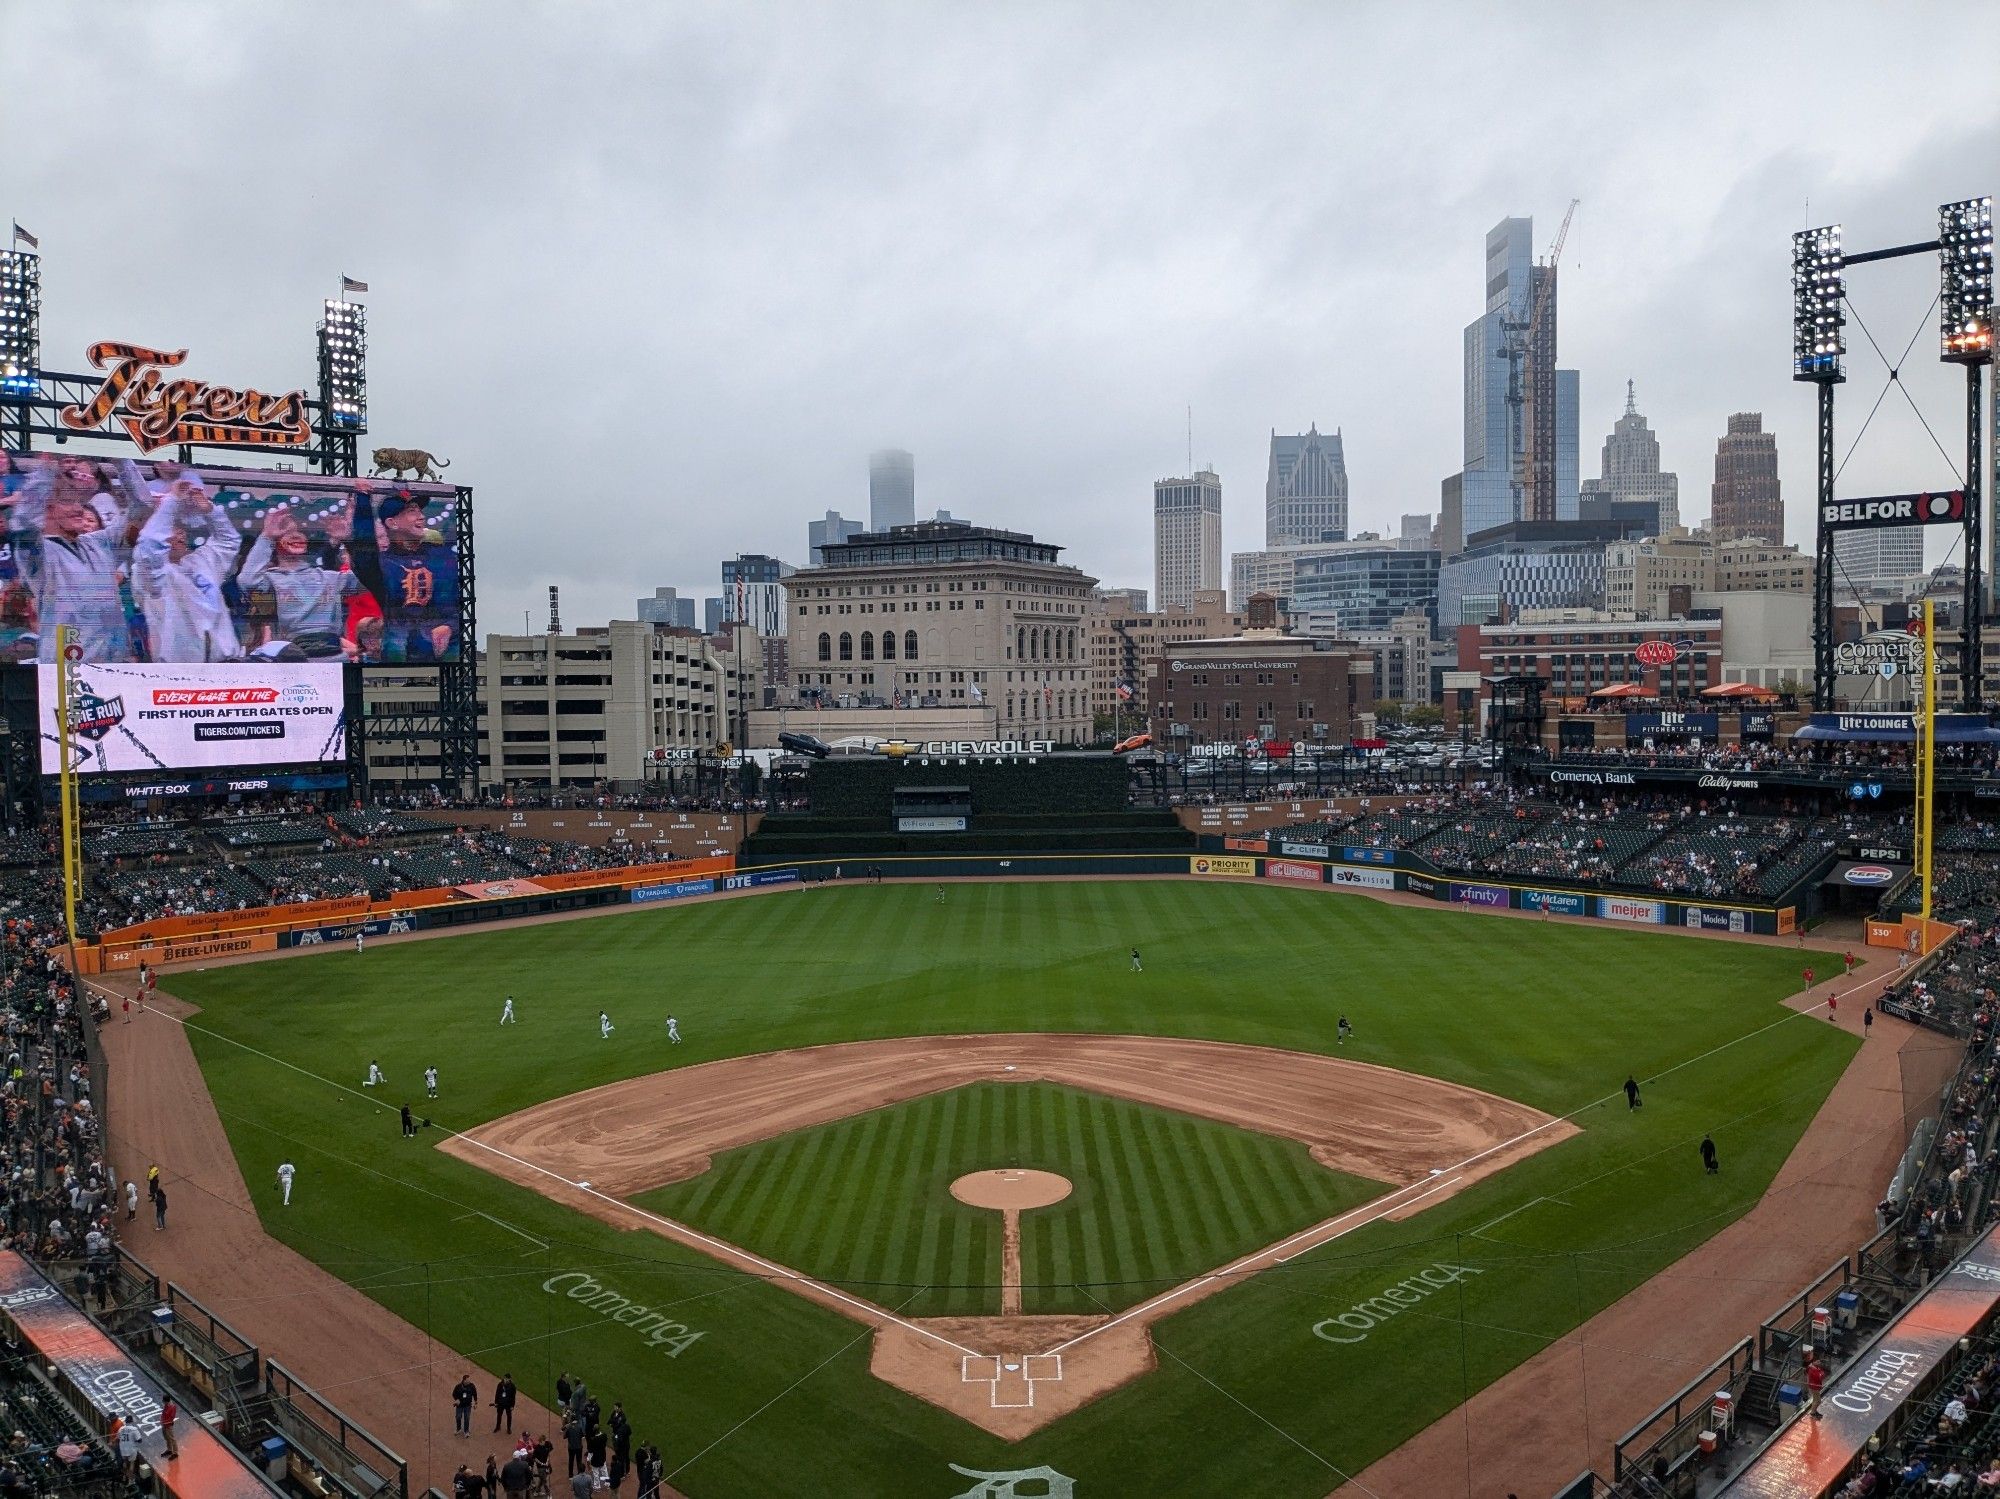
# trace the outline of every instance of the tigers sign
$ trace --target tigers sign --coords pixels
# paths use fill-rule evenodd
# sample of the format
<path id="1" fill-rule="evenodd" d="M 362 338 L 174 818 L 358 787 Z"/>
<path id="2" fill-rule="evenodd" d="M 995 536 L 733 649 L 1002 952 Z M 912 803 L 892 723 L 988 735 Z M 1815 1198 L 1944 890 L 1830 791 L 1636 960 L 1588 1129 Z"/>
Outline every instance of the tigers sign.
<path id="1" fill-rule="evenodd" d="M 143 453 L 178 444 L 299 447 L 309 444 L 312 434 L 305 390 L 274 395 L 254 390 L 240 390 L 190 379 L 165 379 L 162 372 L 183 364 L 188 350 L 169 352 L 107 340 L 91 345 L 86 354 L 94 368 L 108 372 L 88 403 L 62 408 L 61 423 L 78 432 L 96 431 L 115 418 Z"/>

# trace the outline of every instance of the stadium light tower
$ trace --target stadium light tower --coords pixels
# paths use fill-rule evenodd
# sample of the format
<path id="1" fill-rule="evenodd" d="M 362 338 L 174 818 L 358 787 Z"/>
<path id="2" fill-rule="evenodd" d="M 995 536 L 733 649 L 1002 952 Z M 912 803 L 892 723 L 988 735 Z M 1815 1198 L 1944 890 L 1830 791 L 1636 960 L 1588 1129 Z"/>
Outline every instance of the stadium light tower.
<path id="1" fill-rule="evenodd" d="M 1989 196 L 1941 205 L 1939 213 L 1941 359 L 1946 362 L 1975 364 L 1991 357 L 1993 341 L 1994 266 L 1992 200 Z"/>
<path id="2" fill-rule="evenodd" d="M 39 385 L 40 256 L 28 251 L 11 249 L 0 252 L 0 397 L 26 398 L 36 395 Z"/>
<path id="3" fill-rule="evenodd" d="M 1844 380 L 1844 292 L 1845 266 L 1840 225 L 1804 230 L 1793 235 L 1794 379 L 1817 384 L 1817 446 L 1816 515 L 1820 518 L 1816 564 L 1814 638 L 1816 655 L 1814 709 L 1821 712 L 1833 708 L 1832 618 L 1833 546 L 1823 523 L 1833 499 L 1834 465 L 1833 423 L 1835 386 Z"/>
<path id="4" fill-rule="evenodd" d="M 327 418 L 333 429 L 350 433 L 364 432 L 367 427 L 366 356 L 366 307 L 359 303 L 329 299 L 324 304 L 324 318 L 319 328 L 322 393 L 327 403 Z"/>
<path id="5" fill-rule="evenodd" d="M 1844 266 L 1839 225 L 1801 231 L 1793 235 L 1794 349 L 1794 379 L 1803 381 L 1834 382 L 1844 380 Z"/>

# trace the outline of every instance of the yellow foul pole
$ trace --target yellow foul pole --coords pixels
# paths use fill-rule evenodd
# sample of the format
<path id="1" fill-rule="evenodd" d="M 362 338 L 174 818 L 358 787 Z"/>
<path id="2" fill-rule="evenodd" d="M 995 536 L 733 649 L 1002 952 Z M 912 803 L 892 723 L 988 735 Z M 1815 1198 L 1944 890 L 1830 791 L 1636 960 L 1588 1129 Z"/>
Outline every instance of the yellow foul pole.
<path id="1" fill-rule="evenodd" d="M 60 626 L 57 632 L 55 713 L 60 754 L 60 813 L 64 910 L 67 931 L 74 961 L 74 949 L 78 940 L 77 899 L 82 877 L 80 827 L 77 809 L 77 790 L 71 731 L 71 705 L 75 664 L 71 659 L 76 630 L 71 626 Z"/>
<path id="2" fill-rule="evenodd" d="M 1932 843 L 1934 812 L 1934 774 L 1936 681 L 1933 602 L 1927 597 L 1923 602 L 1923 654 L 1920 683 L 1921 700 L 1917 732 L 1917 764 L 1913 767 L 1916 790 L 1915 847 L 1916 869 L 1920 892 L 1920 918 L 1924 924 L 1926 949 L 1932 908 Z"/>

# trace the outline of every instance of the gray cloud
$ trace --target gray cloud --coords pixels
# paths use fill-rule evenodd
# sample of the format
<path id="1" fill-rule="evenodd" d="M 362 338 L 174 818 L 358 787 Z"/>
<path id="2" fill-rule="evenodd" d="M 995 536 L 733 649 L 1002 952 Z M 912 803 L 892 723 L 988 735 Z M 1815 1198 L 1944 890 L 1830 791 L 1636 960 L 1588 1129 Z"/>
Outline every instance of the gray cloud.
<path id="1" fill-rule="evenodd" d="M 1 205 L 43 236 L 48 362 L 73 365 L 99 336 L 186 343 L 215 378 L 281 386 L 307 378 L 317 305 L 343 270 L 371 281 L 373 438 L 436 448 L 479 493 L 482 626 L 508 628 L 556 582 L 576 622 L 620 615 L 658 583 L 714 592 L 719 557 L 741 548 L 803 560 L 805 521 L 829 507 L 864 513 L 866 451 L 893 442 L 918 453 L 920 504 L 1041 533 L 1106 580 L 1150 583 L 1150 482 L 1186 464 L 1185 408 L 1194 406 L 1194 457 L 1224 474 L 1227 546 L 1259 541 L 1265 434 L 1314 422 L 1346 431 L 1358 525 L 1435 507 L 1438 480 L 1459 462 L 1459 330 L 1480 309 L 1481 236 L 1504 213 L 1533 213 L 1546 240 L 1571 196 L 1582 198 L 1562 280 L 1562 355 L 1583 370 L 1585 473 L 1633 377 L 1693 516 L 1704 513 L 1712 444 L 1730 410 L 1762 409 L 1779 435 L 1796 538 L 1804 535 L 1812 407 L 1788 378 L 1787 235 L 1805 219 L 1845 221 L 1854 244 L 1926 237 L 1937 201 L 1993 189 L 1991 94 L 1938 86 L 1938 58 L 1992 56 L 2000 14 L 1966 5 L 1597 6 L 965 6 L 345 5 L 339 8 L 80 4 L 6 10 L 0 133 L 11 149 Z M 1842 484 L 1882 490 L 1945 476 L 1929 440 L 1893 395 Z M 1934 291 L 1925 272 L 1856 284 L 1857 305 L 1895 353 Z M 1908 372 L 1934 423 L 1956 421 L 1956 399 L 1924 338 Z M 1863 353 L 1844 402 L 1850 432 L 1880 387 Z"/>

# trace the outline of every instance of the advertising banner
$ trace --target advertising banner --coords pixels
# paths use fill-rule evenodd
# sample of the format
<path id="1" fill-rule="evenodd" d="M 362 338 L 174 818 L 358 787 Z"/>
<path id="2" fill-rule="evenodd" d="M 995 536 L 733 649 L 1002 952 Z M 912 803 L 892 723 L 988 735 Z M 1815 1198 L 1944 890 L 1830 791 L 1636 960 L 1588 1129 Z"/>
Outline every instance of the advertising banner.
<path id="1" fill-rule="evenodd" d="M 963 832 L 967 830 L 968 819 L 963 816 L 905 816 L 897 818 L 897 831 L 906 833 L 947 832 Z"/>
<path id="2" fill-rule="evenodd" d="M 1606 896 L 1597 898 L 1598 915 L 1605 919 L 1639 923 L 1664 924 L 1666 910 L 1664 902 Z"/>
<path id="3" fill-rule="evenodd" d="M 1327 883 L 1339 886 L 1380 890 L 1392 890 L 1396 887 L 1393 871 L 1371 868 L 1360 868 L 1338 865 L 1325 866 Z"/>
<path id="4" fill-rule="evenodd" d="M 1625 728 L 1628 741 L 1666 737 L 1696 737 L 1712 741 L 1718 734 L 1719 714 L 1712 712 L 1663 711 L 1654 713 L 1630 713 L 1625 716 Z"/>
<path id="5" fill-rule="evenodd" d="M 721 882 L 721 889 L 728 890 L 759 888 L 776 885 L 798 883 L 802 876 L 797 867 L 778 870 L 761 870 L 725 876 Z"/>
<path id="6" fill-rule="evenodd" d="M 1411 893 L 1428 898 L 1435 898 L 1440 888 L 1439 883 L 1425 876 L 1410 874 L 1405 876 L 1405 889 Z"/>
<path id="7" fill-rule="evenodd" d="M 1384 865 L 1393 865 L 1395 861 L 1395 853 L 1394 849 L 1356 846 L 1349 846 L 1342 849 L 1342 857 L 1349 863 Z"/>
<path id="8" fill-rule="evenodd" d="M 412 916 L 371 917 L 370 919 L 293 931 L 283 935 L 283 945 L 296 948 L 304 947 L 337 946 L 353 941 L 357 937 L 380 937 L 406 934 L 418 930 L 418 921 Z"/>
<path id="9" fill-rule="evenodd" d="M 1530 889 L 1520 891 L 1520 905 L 1522 909 L 1540 911 L 1569 916 L 1584 916 L 1588 914 L 1587 898 L 1578 894 Z"/>
<path id="10" fill-rule="evenodd" d="M 472 899 L 491 900 L 547 893 L 546 888 L 529 878 L 511 878 L 503 880 L 466 884 L 451 887 L 456 894 Z"/>
<path id="11" fill-rule="evenodd" d="M 0 1313 L 68 1395 L 96 1412 L 97 1430 L 107 1432 L 114 1418 L 123 1418 L 141 1433 L 141 1451 L 168 1494 L 206 1499 L 268 1499 L 273 1490 L 199 1420 L 184 1412 L 174 1430 L 179 1456 L 166 1461 L 162 1422 L 167 1395 L 160 1385 L 103 1331 L 77 1310 L 39 1270 L 13 1251 L 0 1252 Z"/>
<path id="12" fill-rule="evenodd" d="M 1282 854 L 1304 858 L 1325 859 L 1331 857 L 1329 846 L 1322 844 L 1302 842 L 1282 841 L 1279 845 L 1279 850 Z"/>
<path id="13" fill-rule="evenodd" d="M 1739 739 L 1743 742 L 1769 741 L 1775 733 L 1777 715 L 1773 710 L 1763 709 L 1750 710 L 1746 709 L 1739 714 Z"/>
<path id="14" fill-rule="evenodd" d="M 42 774 L 61 774 L 61 719 L 67 719 L 72 759 L 78 773 L 158 772 L 238 766 L 341 762 L 347 757 L 342 666 L 262 662 L 221 666 L 164 666 L 81 663 L 71 670 L 71 702 L 59 706 L 56 667 L 46 664 L 37 669 Z"/>
<path id="15" fill-rule="evenodd" d="M 1300 863 L 1269 858 L 1264 865 L 1264 879 L 1315 885 L 1324 883 L 1321 865 Z"/>
<path id="16" fill-rule="evenodd" d="M 713 893 L 717 882 L 713 879 L 697 879 L 664 884 L 634 887 L 630 892 L 630 903 L 637 904 L 660 902 Z"/>
<path id="17" fill-rule="evenodd" d="M 1694 929 L 1742 932 L 1749 930 L 1747 913 L 1737 910 L 1689 906 L 1683 909 L 1683 925 Z"/>
<path id="18" fill-rule="evenodd" d="M 253 933 L 240 935 L 167 941 L 143 946 L 104 947 L 102 965 L 106 971 L 136 969 L 142 961 L 152 966 L 192 961 L 207 961 L 276 951 L 278 946 L 277 936 L 270 933 Z"/>
<path id="19" fill-rule="evenodd" d="M 1790 934 L 1795 930 L 1796 918 L 1796 907 L 1787 906 L 1778 909 L 1776 915 L 1777 934 L 1784 935 Z"/>
<path id="20" fill-rule="evenodd" d="M 1236 857 L 1199 856 L 1190 860 L 1191 872 L 1197 875 L 1235 877 L 1256 877 L 1256 862 L 1254 858 Z"/>
<path id="21" fill-rule="evenodd" d="M 1263 836 L 1247 836 L 1233 835 L 1224 837 L 1223 846 L 1227 849 L 1233 851 L 1262 853 L 1268 848 L 1268 839 Z"/>
<path id="22" fill-rule="evenodd" d="M 1495 908 L 1506 908 L 1511 906 L 1511 892 L 1505 887 L 1475 884 L 1452 883 L 1449 888 L 1449 900 L 1455 903 Z"/>
<path id="23" fill-rule="evenodd" d="M 1917 1394 L 1960 1341 L 1992 1316 L 2000 1300 L 2000 1251 L 1992 1228 L 1886 1329 L 1871 1346 L 1825 1384 L 1817 1419 L 1800 1419 L 1787 1428 L 1721 1493 L 1724 1499 L 1776 1499 L 1827 1493 L 1866 1449 L 1894 1409 Z"/>
<path id="24" fill-rule="evenodd" d="M 53 660 L 57 626 L 75 626 L 89 663 L 258 665 L 266 655 L 283 661 L 444 662 L 460 658 L 461 601 L 456 486 L 259 470 L 190 467 L 163 459 L 134 462 L 67 453 L 15 456 L 0 468 L 7 544 L 0 570 L 0 661 Z"/>
<path id="25" fill-rule="evenodd" d="M 304 774 L 292 773 L 246 776 L 183 778 L 174 780 L 125 783 L 110 781 L 84 781 L 79 787 L 80 798 L 86 802 L 142 800 L 157 797 L 218 796 L 262 793 L 275 791 L 294 792 L 341 790 L 348 786 L 348 775 L 345 771 Z M 48 800 L 59 798 L 59 786 L 52 781 L 46 783 Z"/>

